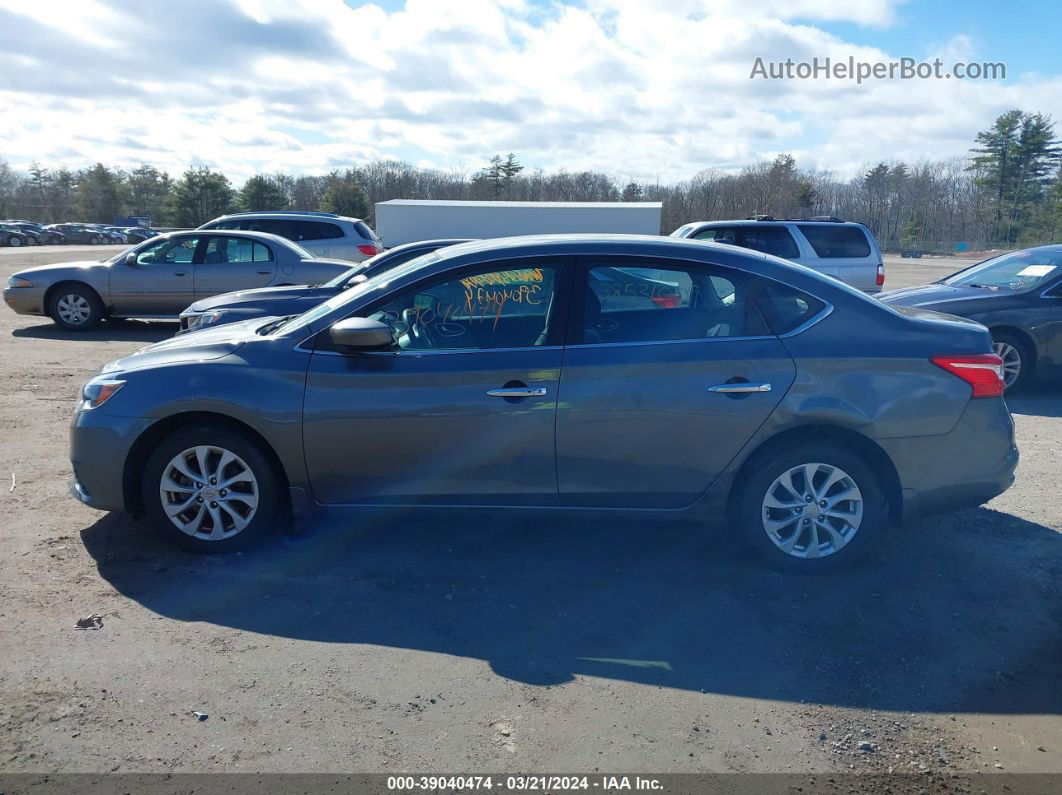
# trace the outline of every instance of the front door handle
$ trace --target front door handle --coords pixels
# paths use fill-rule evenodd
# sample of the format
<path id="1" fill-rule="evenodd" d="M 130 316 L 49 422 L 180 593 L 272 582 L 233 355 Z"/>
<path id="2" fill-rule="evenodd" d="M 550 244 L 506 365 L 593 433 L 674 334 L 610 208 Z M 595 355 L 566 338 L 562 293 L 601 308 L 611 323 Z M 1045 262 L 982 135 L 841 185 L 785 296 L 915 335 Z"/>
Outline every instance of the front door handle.
<path id="1" fill-rule="evenodd" d="M 710 386 L 707 390 L 714 393 L 733 394 L 758 393 L 771 391 L 772 387 L 770 383 L 753 384 L 751 383 L 726 383 Z"/>
<path id="2" fill-rule="evenodd" d="M 187 271 L 175 271 L 173 275 L 181 277 L 187 276 L 189 272 Z"/>
<path id="3" fill-rule="evenodd" d="M 488 390 L 486 394 L 493 397 L 510 398 L 544 397 L 547 393 L 546 388 L 535 388 L 534 387 L 512 387 Z"/>

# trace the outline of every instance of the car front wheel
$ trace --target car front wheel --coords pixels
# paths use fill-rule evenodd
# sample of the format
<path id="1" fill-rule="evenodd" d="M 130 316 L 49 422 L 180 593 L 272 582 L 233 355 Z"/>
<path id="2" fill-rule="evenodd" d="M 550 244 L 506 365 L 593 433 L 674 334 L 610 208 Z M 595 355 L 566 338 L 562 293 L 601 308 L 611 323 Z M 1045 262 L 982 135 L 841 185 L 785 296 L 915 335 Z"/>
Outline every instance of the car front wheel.
<path id="1" fill-rule="evenodd" d="M 16 236 L 11 236 L 8 240 L 8 245 L 12 247 L 18 247 L 22 245 L 22 239 Z"/>
<path id="2" fill-rule="evenodd" d="M 95 327 L 103 317 L 104 307 L 98 295 L 91 288 L 78 284 L 68 284 L 57 287 L 49 298 L 48 313 L 55 323 L 66 330 L 75 331 L 83 331 Z"/>
<path id="3" fill-rule="evenodd" d="M 776 567 L 795 571 L 814 572 L 842 567 L 859 557 L 878 534 L 884 515 L 881 489 L 876 474 L 860 458 L 836 446 L 812 444 L 768 454 L 756 462 L 742 491 L 737 517 L 746 539 L 761 558 Z"/>
<path id="4" fill-rule="evenodd" d="M 146 513 L 152 525 L 172 541 L 191 551 L 213 553 L 246 548 L 277 527 L 285 507 L 280 479 L 271 460 L 258 444 L 243 434 L 222 426 L 202 425 L 177 431 L 165 438 L 147 460 L 142 481 L 142 498 Z"/>

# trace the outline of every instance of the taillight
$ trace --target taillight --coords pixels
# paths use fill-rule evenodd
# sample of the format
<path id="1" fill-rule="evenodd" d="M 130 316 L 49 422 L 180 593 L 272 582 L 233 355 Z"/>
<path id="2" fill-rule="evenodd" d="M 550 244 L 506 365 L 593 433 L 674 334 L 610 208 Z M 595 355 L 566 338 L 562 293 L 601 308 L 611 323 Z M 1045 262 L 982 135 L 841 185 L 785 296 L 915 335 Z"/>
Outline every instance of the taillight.
<path id="1" fill-rule="evenodd" d="M 678 308 L 680 297 L 676 294 L 672 294 L 670 295 L 663 295 L 651 296 L 652 302 L 662 309 Z"/>
<path id="2" fill-rule="evenodd" d="M 1005 385 L 1003 372 L 1003 360 L 997 354 L 977 354 L 973 355 L 943 355 L 931 357 L 931 361 L 936 365 L 967 382 L 972 388 L 971 398 L 999 397 L 1003 395 Z"/>
<path id="3" fill-rule="evenodd" d="M 885 282 L 885 275 L 883 263 L 877 266 L 876 281 L 876 286 L 883 286 Z"/>
<path id="4" fill-rule="evenodd" d="M 358 244 L 358 249 L 363 255 L 370 256 L 374 256 L 381 251 L 375 244 Z"/>

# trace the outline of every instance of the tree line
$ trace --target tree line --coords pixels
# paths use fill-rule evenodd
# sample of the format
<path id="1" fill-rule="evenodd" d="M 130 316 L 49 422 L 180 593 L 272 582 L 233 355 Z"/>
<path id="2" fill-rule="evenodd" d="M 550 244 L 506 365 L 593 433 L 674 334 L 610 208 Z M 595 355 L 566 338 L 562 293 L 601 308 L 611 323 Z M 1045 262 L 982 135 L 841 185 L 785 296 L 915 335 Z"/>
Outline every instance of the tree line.
<path id="1" fill-rule="evenodd" d="M 951 247 L 961 241 L 972 249 L 1023 246 L 1058 241 L 1062 235 L 1062 153 L 1050 116 L 1015 110 L 1000 115 L 989 129 L 978 133 L 969 152 L 950 159 L 869 163 L 854 176 L 842 179 L 830 171 L 802 169 L 788 153 L 728 174 L 708 168 L 678 183 L 622 181 L 604 172 L 526 169 L 513 154 L 495 156 L 477 172 L 423 168 L 399 161 L 381 160 L 321 175 L 258 174 L 237 187 L 221 172 L 201 167 L 189 169 L 176 178 L 146 163 L 128 171 L 102 164 L 75 171 L 62 167 L 50 169 L 37 164 L 21 174 L 0 160 L 0 217 L 49 222 L 72 221 L 108 223 L 126 215 L 150 216 L 154 225 L 192 227 L 232 210 L 319 210 L 365 218 L 372 224 L 374 203 L 391 199 L 554 201 L 659 201 L 663 205 L 662 232 L 667 233 L 688 221 L 744 218 L 760 214 L 781 218 L 832 216 L 865 222 L 884 246 Z"/>

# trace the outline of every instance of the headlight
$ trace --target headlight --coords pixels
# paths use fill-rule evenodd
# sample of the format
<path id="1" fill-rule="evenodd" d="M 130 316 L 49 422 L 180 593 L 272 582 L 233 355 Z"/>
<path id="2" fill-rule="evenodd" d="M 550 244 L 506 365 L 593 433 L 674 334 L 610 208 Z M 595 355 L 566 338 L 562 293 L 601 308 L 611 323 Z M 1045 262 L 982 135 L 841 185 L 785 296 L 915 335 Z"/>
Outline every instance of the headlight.
<path id="1" fill-rule="evenodd" d="M 20 277 L 10 276 L 8 283 L 8 288 L 31 287 L 34 285 L 28 280 Z"/>
<path id="2" fill-rule="evenodd" d="M 82 390 L 82 409 L 94 409 L 106 402 L 124 386 L 126 382 L 121 380 L 101 379 L 94 379 L 86 384 Z"/>
<path id="3" fill-rule="evenodd" d="M 221 311 L 214 311 L 205 313 L 186 316 L 185 319 L 187 323 L 187 329 L 190 330 L 198 329 L 217 324 L 225 313 Z"/>

